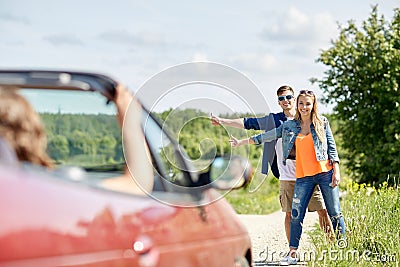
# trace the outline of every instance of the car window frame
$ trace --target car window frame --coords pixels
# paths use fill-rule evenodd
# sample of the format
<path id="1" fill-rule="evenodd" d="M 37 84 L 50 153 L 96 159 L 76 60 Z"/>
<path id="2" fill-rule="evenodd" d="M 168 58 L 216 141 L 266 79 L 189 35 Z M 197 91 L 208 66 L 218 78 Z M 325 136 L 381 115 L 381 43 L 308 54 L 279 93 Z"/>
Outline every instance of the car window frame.
<path id="1" fill-rule="evenodd" d="M 160 179 L 163 189 L 167 192 L 173 192 L 184 193 L 190 191 L 184 188 L 192 188 L 194 185 L 198 176 L 194 171 L 190 161 L 188 161 L 184 154 L 183 156 L 181 151 L 183 151 L 178 142 L 173 138 L 168 129 L 162 126 L 162 122 L 144 107 L 142 107 L 146 117 L 154 122 L 160 131 L 170 142 L 174 150 L 174 154 L 179 162 L 181 168 L 179 172 L 182 172 L 184 178 L 188 183 L 185 185 L 178 185 L 168 180 L 168 175 L 163 165 L 162 160 L 156 151 L 156 149 L 152 143 L 148 141 L 148 136 L 145 135 L 146 142 L 149 148 L 151 155 L 154 159 L 154 163 L 157 164 L 157 170 L 162 173 L 155 173 L 155 178 Z M 144 129 L 143 125 L 141 129 Z"/>

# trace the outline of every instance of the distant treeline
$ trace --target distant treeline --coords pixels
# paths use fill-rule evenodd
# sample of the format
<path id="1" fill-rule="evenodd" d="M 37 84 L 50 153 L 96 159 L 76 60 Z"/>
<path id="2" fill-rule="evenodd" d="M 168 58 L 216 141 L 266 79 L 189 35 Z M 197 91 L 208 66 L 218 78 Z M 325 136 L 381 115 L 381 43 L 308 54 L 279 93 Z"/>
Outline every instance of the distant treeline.
<path id="1" fill-rule="evenodd" d="M 121 132 L 115 116 L 102 114 L 96 115 L 74 114 L 64 114 L 42 113 L 41 116 L 46 128 L 48 135 L 48 154 L 58 163 L 84 165 L 96 165 L 119 162 L 123 161 L 123 156 L 121 138 Z"/>
<path id="2" fill-rule="evenodd" d="M 115 116 L 102 114 L 97 115 L 50 113 L 42 113 L 41 116 L 48 133 L 48 152 L 51 157 L 59 163 L 86 166 L 106 164 L 111 164 L 123 161 L 123 154 L 120 128 Z M 171 109 L 165 112 L 153 114 L 162 122 L 162 127 L 167 126 L 168 130 L 186 151 L 188 155 L 191 159 L 213 158 L 215 156 L 229 155 L 232 149 L 228 141 L 230 135 L 241 138 L 257 132 L 253 131 L 247 132 L 243 130 L 230 128 L 212 126 L 209 118 L 209 114 L 195 109 L 175 110 Z M 261 146 L 244 146 L 234 149 L 233 153 L 242 155 L 254 159 L 258 159 L 261 155 Z M 250 114 L 221 114 L 221 117 L 232 118 L 236 118 L 246 116 L 255 116 Z"/>
<path id="3" fill-rule="evenodd" d="M 155 115 L 161 119 L 179 142 L 185 149 L 191 159 L 209 159 L 215 156 L 226 156 L 231 153 L 237 155 L 247 156 L 251 159 L 258 159 L 261 155 L 261 146 L 244 146 L 232 149 L 229 143 L 229 138 L 231 134 L 237 138 L 244 138 L 257 132 L 255 131 L 246 131 L 242 129 L 237 129 L 229 127 L 218 126 L 218 127 L 212 125 L 210 119 L 210 113 L 206 113 L 202 111 L 194 109 L 186 109 L 182 110 L 178 109 L 172 109 Z M 254 117 L 254 114 L 236 114 L 215 114 L 221 117 L 226 118 Z"/>

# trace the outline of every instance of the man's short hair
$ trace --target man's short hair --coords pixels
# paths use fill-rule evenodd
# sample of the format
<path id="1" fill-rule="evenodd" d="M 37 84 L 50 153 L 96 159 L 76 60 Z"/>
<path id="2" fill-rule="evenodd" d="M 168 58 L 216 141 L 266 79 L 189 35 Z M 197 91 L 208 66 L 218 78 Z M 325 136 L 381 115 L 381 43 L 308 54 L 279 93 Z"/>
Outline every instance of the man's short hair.
<path id="1" fill-rule="evenodd" d="M 285 91 L 291 91 L 294 96 L 294 90 L 292 89 L 293 88 L 287 85 L 285 85 L 280 87 L 279 87 L 277 91 L 277 95 L 279 96 L 281 94 Z"/>

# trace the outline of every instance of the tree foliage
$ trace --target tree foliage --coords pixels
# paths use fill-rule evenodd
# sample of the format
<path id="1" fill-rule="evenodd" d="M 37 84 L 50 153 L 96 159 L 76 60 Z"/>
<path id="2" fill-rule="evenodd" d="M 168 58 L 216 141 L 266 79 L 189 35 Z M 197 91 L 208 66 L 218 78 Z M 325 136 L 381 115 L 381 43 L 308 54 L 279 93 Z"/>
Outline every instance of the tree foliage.
<path id="1" fill-rule="evenodd" d="M 59 114 L 42 113 L 41 117 L 45 125 L 48 137 L 48 152 L 51 158 L 60 164 L 71 164 L 86 167 L 97 166 L 112 163 L 120 163 L 124 161 L 120 127 L 117 123 L 115 116 L 102 114 L 95 115 L 73 114 Z M 229 143 L 230 134 L 242 138 L 255 133 L 255 131 L 248 132 L 244 130 L 212 126 L 210 121 L 209 114 L 194 109 L 174 110 L 170 109 L 161 113 L 152 114 L 161 121 L 161 127 L 166 127 L 168 131 L 181 145 L 192 160 L 200 160 L 212 159 L 216 156 L 223 156 L 232 153 L 257 160 L 261 158 L 261 146 L 246 146 L 232 149 Z M 235 118 L 242 117 L 249 114 L 237 114 L 229 115 L 225 114 L 224 117 L 231 117 Z"/>
<path id="2" fill-rule="evenodd" d="M 171 109 L 162 113 L 155 115 L 162 120 L 173 136 L 186 151 L 190 158 L 194 160 L 203 159 L 211 159 L 217 156 L 223 156 L 231 154 L 240 155 L 248 158 L 257 160 L 261 158 L 262 154 L 262 146 L 244 146 L 232 149 L 229 140 L 231 135 L 240 138 L 244 138 L 256 133 L 256 131 L 248 131 L 241 129 L 236 129 L 231 127 L 213 126 L 210 120 L 210 114 L 195 109 L 173 110 Z M 228 118 L 239 118 L 247 116 L 256 116 L 253 114 L 222 114 L 221 117 Z M 257 116 L 264 116 L 261 113 Z"/>
<path id="3" fill-rule="evenodd" d="M 42 113 L 41 117 L 45 125 L 48 137 L 48 146 L 47 150 L 50 157 L 60 164 L 71 164 L 83 166 L 101 165 L 103 164 L 123 161 L 123 157 L 120 127 L 117 122 L 115 116 L 102 114 L 95 115 L 73 114 L 62 114 Z"/>
<path id="4" fill-rule="evenodd" d="M 391 21 L 386 21 L 384 17 L 378 14 L 378 7 L 374 5 L 368 19 L 364 21 L 361 26 L 357 27 L 354 21 L 349 21 L 344 27 L 340 25 L 340 33 L 338 38 L 332 42 L 332 47 L 322 52 L 318 60 L 328 67 L 323 78 L 319 80 L 314 78 L 313 82 L 317 82 L 326 95 L 323 100 L 327 103 L 335 103 L 334 115 L 338 120 L 338 132 L 341 136 L 343 151 L 342 155 L 348 163 L 346 167 L 359 182 L 376 183 L 381 183 L 389 178 L 390 183 L 394 183 L 394 177 L 398 178 L 400 173 L 400 53 L 400 9 L 394 10 L 394 15 Z"/>

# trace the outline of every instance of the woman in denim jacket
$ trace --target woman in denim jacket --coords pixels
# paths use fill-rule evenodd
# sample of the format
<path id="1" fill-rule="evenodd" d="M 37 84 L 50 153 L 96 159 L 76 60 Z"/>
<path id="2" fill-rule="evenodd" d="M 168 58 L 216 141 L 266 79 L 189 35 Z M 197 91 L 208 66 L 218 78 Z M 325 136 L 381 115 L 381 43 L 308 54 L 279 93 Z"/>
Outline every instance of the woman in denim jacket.
<path id="1" fill-rule="evenodd" d="M 292 206 L 292 214 L 290 228 L 290 254 L 282 260 L 295 265 L 297 261 L 295 257 L 302 231 L 302 224 L 308 204 L 315 186 L 319 185 L 323 196 L 328 213 L 331 219 L 335 232 L 337 231 L 338 237 L 345 237 L 345 226 L 343 217 L 340 208 L 338 185 L 340 181 L 339 159 L 336 146 L 328 120 L 324 117 L 318 114 L 317 102 L 315 94 L 312 91 L 302 90 L 297 98 L 297 107 L 295 119 L 284 123 L 279 127 L 270 131 L 241 140 L 232 137 L 230 143 L 234 147 L 246 144 L 259 144 L 282 138 L 283 154 L 283 164 L 286 164 L 286 159 L 296 159 L 296 181 Z"/>

